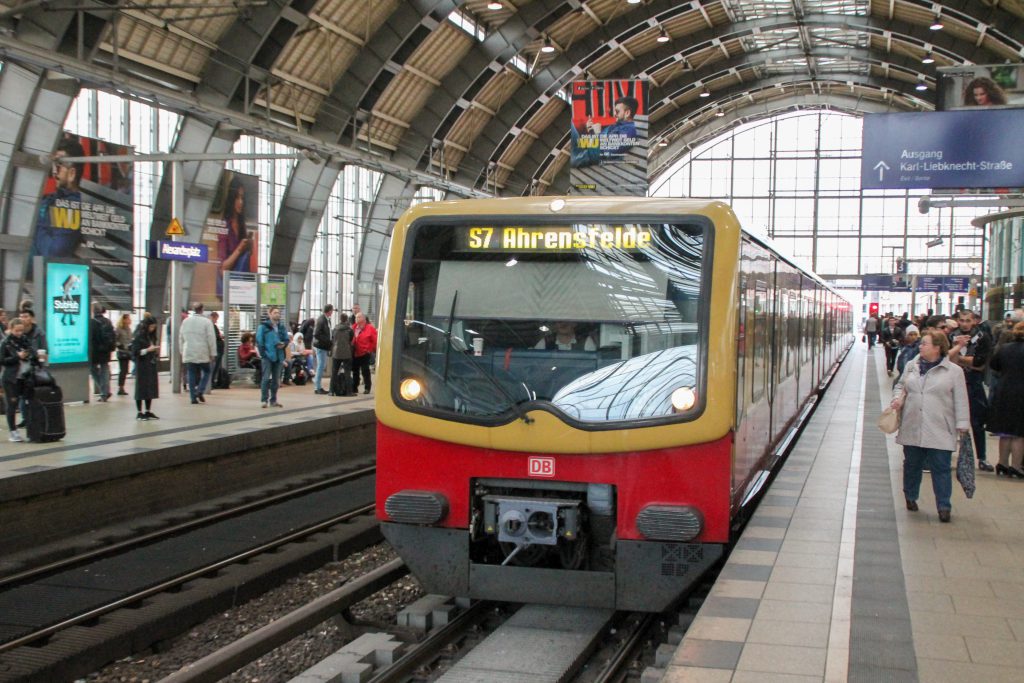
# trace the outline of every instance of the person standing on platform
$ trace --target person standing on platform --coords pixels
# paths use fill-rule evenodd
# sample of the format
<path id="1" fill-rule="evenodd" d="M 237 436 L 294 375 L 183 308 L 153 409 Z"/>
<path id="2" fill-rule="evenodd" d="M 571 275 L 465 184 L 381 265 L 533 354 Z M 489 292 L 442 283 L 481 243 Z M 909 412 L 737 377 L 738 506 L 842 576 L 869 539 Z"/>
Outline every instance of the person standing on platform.
<path id="1" fill-rule="evenodd" d="M 110 320 L 105 316 L 102 305 L 98 303 L 92 303 L 92 317 L 89 322 L 90 364 L 90 371 L 100 402 L 107 402 L 111 396 L 110 385 L 110 357 L 117 344 L 116 334 Z"/>
<path id="2" fill-rule="evenodd" d="M 217 324 L 219 319 L 219 314 L 216 310 L 210 313 L 210 321 L 213 326 L 216 342 L 216 357 L 211 363 L 209 392 L 212 393 L 213 389 L 213 384 L 216 380 L 218 372 L 222 365 L 225 347 L 225 343 L 223 335 Z"/>
<path id="3" fill-rule="evenodd" d="M 7 333 L 0 345 L 0 364 L 2 371 L 0 378 L 6 399 L 6 418 L 9 431 L 9 441 L 14 442 L 24 442 L 24 437 L 19 433 L 16 418 L 21 393 L 18 379 L 20 374 L 31 367 L 33 359 L 33 353 L 29 342 L 24 333 L 24 323 L 16 317 L 7 328 Z"/>
<path id="4" fill-rule="evenodd" d="M 949 340 L 939 331 L 924 331 L 919 346 L 919 356 L 907 364 L 906 369 L 893 391 L 892 408 L 902 411 L 896 442 L 904 447 L 903 484 L 907 510 L 917 511 L 923 469 L 929 469 L 940 522 L 948 523 L 951 518 L 952 477 L 950 468 L 952 452 L 958 448 L 960 435 L 965 434 L 972 424 L 964 371 L 948 358 Z"/>
<path id="5" fill-rule="evenodd" d="M 356 315 L 355 322 L 352 329 L 354 337 L 353 346 L 352 376 L 353 380 L 353 391 L 358 394 L 360 373 L 362 374 L 364 389 L 363 394 L 369 394 L 371 389 L 371 379 L 370 366 L 377 348 L 377 331 L 367 320 L 365 315 L 361 312 Z"/>
<path id="6" fill-rule="evenodd" d="M 1009 331 L 1010 339 L 1002 342 L 990 361 L 991 368 L 998 373 L 1000 378 L 994 392 L 987 428 L 999 436 L 999 462 L 996 466 L 996 474 L 1014 478 L 1024 478 L 1024 334 L 1024 322 L 1017 322 Z"/>
<path id="7" fill-rule="evenodd" d="M 896 359 L 902 344 L 904 330 L 897 325 L 897 319 L 889 316 L 881 332 L 880 339 L 885 349 L 887 372 L 891 376 L 894 370 Z"/>
<path id="8" fill-rule="evenodd" d="M 866 321 L 864 327 L 864 333 L 867 338 L 868 348 L 871 349 L 874 347 L 876 338 L 879 330 L 879 322 L 876 316 L 870 315 Z"/>
<path id="9" fill-rule="evenodd" d="M 136 420 L 148 420 L 159 419 L 151 410 L 153 400 L 159 398 L 158 362 L 159 358 L 159 323 L 148 311 L 137 327 L 131 345 L 131 353 L 136 366 L 135 399 L 137 410 Z"/>
<path id="10" fill-rule="evenodd" d="M 333 305 L 328 304 L 324 306 L 322 314 L 316 322 L 313 334 L 313 343 L 316 354 L 316 373 L 314 382 L 315 388 L 315 393 L 320 395 L 329 393 L 322 386 L 322 378 L 330 365 L 329 361 L 332 347 L 330 318 L 334 309 Z"/>
<path id="11" fill-rule="evenodd" d="M 332 370 L 330 385 L 332 387 L 331 394 L 339 396 L 350 396 L 353 392 L 351 384 L 353 343 L 353 331 L 349 323 L 349 317 L 342 312 L 339 317 L 339 322 L 333 331 Z"/>
<path id="12" fill-rule="evenodd" d="M 987 333 L 977 327 L 977 319 L 972 311 L 965 309 L 958 313 L 958 328 L 950 334 L 951 349 L 948 354 L 951 361 L 963 368 L 967 385 L 970 408 L 970 419 L 979 470 L 993 472 L 995 468 L 987 462 L 985 424 L 987 420 L 989 405 L 984 384 L 984 372 L 993 349 L 993 343 Z"/>
<path id="13" fill-rule="evenodd" d="M 203 315 L 204 305 L 198 302 L 193 305 L 193 315 L 182 322 L 179 329 L 179 341 L 183 361 L 188 371 L 188 386 L 192 404 L 205 403 L 204 393 L 210 377 L 211 365 L 217 354 L 216 335 L 212 322 Z"/>
<path id="14" fill-rule="evenodd" d="M 276 400 L 281 376 L 282 365 L 285 358 L 288 341 L 288 333 L 285 327 L 281 322 L 281 314 L 279 308 L 271 307 L 268 312 L 268 318 L 261 323 L 256 334 L 256 346 L 262 360 L 261 402 L 263 409 L 269 406 L 278 407 L 284 407 Z"/>
<path id="15" fill-rule="evenodd" d="M 118 384 L 117 396 L 126 396 L 125 383 L 128 375 L 129 363 L 131 359 L 131 346 L 132 340 L 131 317 L 127 312 L 121 315 L 118 325 L 114 328 L 116 339 L 116 356 L 119 365 Z"/>
<path id="16" fill-rule="evenodd" d="M 896 361 L 896 367 L 897 377 L 902 376 L 905 370 L 907 363 L 918 355 L 919 349 L 920 332 L 917 326 L 912 324 L 905 329 L 901 347 L 898 353 Z"/>
<path id="17" fill-rule="evenodd" d="M 40 351 L 47 352 L 48 348 L 45 334 L 35 322 L 35 312 L 30 308 L 24 308 L 20 313 L 20 318 L 24 325 L 24 334 L 30 343 L 34 354 L 38 356 Z"/>

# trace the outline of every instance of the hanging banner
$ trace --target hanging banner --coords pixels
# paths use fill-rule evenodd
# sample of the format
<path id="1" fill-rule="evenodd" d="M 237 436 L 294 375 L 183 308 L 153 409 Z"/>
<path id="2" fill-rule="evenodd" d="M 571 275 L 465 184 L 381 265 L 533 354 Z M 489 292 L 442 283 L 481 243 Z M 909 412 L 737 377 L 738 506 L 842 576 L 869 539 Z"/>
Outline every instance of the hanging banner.
<path id="1" fill-rule="evenodd" d="M 223 305 L 223 272 L 258 273 L 258 231 L 259 177 L 224 169 L 205 225 L 200 243 L 207 247 L 208 263 L 195 265 L 192 284 L 192 299 L 204 304 L 208 310 L 220 310 Z"/>
<path id="2" fill-rule="evenodd" d="M 937 91 L 936 106 L 937 110 L 1009 107 L 1024 107 L 1024 64 L 1002 64 L 1000 65 L 970 65 L 938 68 L 937 73 Z"/>
<path id="3" fill-rule="evenodd" d="M 65 132 L 53 157 L 50 176 L 45 183 L 33 233 L 28 272 L 32 279 L 32 257 L 39 255 L 48 259 L 75 260 L 88 265 L 91 270 L 91 298 L 110 310 L 130 311 L 133 307 L 133 167 L 131 163 L 69 163 L 62 160 L 66 157 L 132 154 L 132 148 Z"/>
<path id="4" fill-rule="evenodd" d="M 648 114 L 649 81 L 638 79 L 623 80 L 577 81 L 572 83 L 571 97 L 572 113 L 570 136 L 570 188 L 574 194 L 646 196 L 648 189 L 647 166 Z"/>
<path id="5" fill-rule="evenodd" d="M 84 363 L 89 361 L 88 346 L 88 333 L 90 314 L 89 282 L 90 270 L 86 265 L 74 263 L 58 263 L 46 263 L 45 286 L 45 326 L 50 364 Z"/>

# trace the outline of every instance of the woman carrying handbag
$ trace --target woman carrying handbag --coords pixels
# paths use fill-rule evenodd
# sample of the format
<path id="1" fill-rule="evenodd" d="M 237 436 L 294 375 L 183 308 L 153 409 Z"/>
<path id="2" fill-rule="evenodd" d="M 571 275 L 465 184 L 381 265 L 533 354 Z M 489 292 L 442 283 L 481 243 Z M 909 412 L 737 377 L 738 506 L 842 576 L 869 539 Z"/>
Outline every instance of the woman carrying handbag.
<path id="1" fill-rule="evenodd" d="M 962 369 L 948 360 L 949 340 L 942 332 L 930 329 L 921 336 L 918 357 L 907 363 L 905 371 L 894 389 L 891 407 L 901 413 L 896 442 L 904 447 L 903 486 L 907 510 L 917 511 L 922 472 L 926 468 L 930 470 L 939 519 L 946 524 L 951 518 L 952 478 L 950 468 L 952 452 L 958 448 L 960 435 L 970 430 L 970 419 L 966 383 Z"/>

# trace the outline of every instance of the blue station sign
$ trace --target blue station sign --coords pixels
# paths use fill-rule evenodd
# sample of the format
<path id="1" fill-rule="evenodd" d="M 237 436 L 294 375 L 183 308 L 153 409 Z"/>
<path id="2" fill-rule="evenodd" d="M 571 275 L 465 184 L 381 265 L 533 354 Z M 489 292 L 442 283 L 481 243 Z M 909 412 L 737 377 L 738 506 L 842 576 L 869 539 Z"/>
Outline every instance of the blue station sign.
<path id="1" fill-rule="evenodd" d="M 966 292 L 970 289 L 970 279 L 966 276 L 912 275 L 902 274 L 892 275 L 886 274 L 862 275 L 862 291 L 873 291 L 908 292 L 912 291 L 923 292 L 955 293 Z"/>
<path id="2" fill-rule="evenodd" d="M 173 260 L 192 263 L 208 263 L 208 247 L 204 244 L 158 240 L 151 240 L 149 244 L 149 258 L 165 260 Z"/>
<path id="3" fill-rule="evenodd" d="M 1024 188 L 1024 145 L 1015 144 L 1024 125 L 1024 109 L 975 109 L 940 112 L 882 114 L 869 114 L 864 117 L 861 180 L 863 189 L 972 188 Z"/>

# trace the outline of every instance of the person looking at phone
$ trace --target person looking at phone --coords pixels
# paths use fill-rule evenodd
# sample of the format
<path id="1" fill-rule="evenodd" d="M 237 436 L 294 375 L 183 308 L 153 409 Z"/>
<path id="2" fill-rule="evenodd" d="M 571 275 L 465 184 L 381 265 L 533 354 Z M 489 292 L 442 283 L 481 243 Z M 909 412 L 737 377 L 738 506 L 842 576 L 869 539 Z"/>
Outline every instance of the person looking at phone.
<path id="1" fill-rule="evenodd" d="M 286 349 L 289 339 L 285 325 L 281 323 L 281 316 L 280 309 L 276 307 L 269 307 L 268 316 L 259 327 L 256 334 L 256 347 L 262 359 L 261 400 L 261 407 L 284 407 L 278 402 L 277 397 L 282 367 L 286 354 Z"/>

